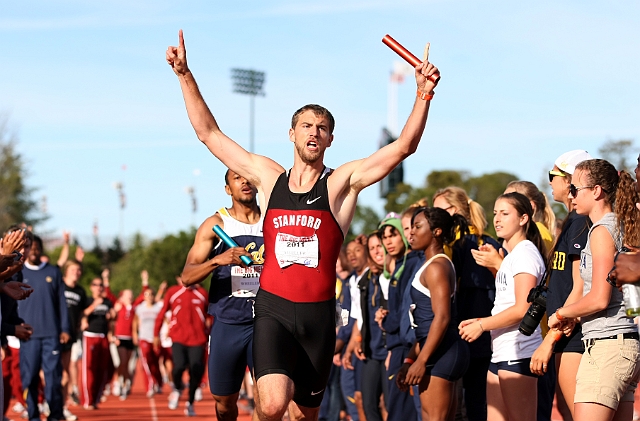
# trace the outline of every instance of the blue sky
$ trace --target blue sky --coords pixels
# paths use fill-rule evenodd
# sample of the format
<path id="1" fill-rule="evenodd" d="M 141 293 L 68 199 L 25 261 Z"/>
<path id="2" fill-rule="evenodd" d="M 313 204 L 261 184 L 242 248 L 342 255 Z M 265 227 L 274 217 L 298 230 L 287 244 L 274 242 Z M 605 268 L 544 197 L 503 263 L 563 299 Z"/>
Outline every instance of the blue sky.
<path id="1" fill-rule="evenodd" d="M 152 239 L 197 224 L 229 201 L 223 190 L 223 166 L 198 142 L 189 124 L 176 77 L 163 59 L 167 45 L 176 45 L 178 28 L 184 30 L 189 62 L 207 102 L 226 133 L 248 148 L 249 97 L 232 94 L 231 67 L 251 68 L 267 72 L 264 97 L 256 98 L 256 152 L 273 158 L 287 168 L 292 162 L 293 149 L 287 136 L 291 113 L 305 103 L 319 103 L 330 109 L 336 117 L 335 141 L 325 157 L 330 167 L 368 155 L 376 149 L 381 130 L 386 124 L 389 74 L 396 56 L 379 41 L 387 32 L 419 56 L 426 42 L 431 42 L 431 59 L 443 74 L 420 147 L 405 163 L 405 180 L 419 186 L 432 169 L 464 169 L 475 175 L 502 169 L 538 184 L 559 153 L 583 147 L 594 154 L 607 139 L 640 138 L 640 3 L 633 1 L 487 1 L 325 0 L 321 2 L 281 1 L 64 1 L 4 2 L 0 16 L 4 63 L 0 68 L 0 112 L 8 113 L 19 138 L 19 150 L 28 161 L 29 184 L 38 188 L 37 197 L 46 195 L 50 217 L 43 228 L 56 233 L 68 228 L 87 245 L 95 219 L 105 237 L 119 234 L 120 216 L 114 181 L 124 183 L 128 203 L 123 215 L 126 237 L 137 231 Z M 415 83 L 409 79 L 399 89 L 399 122 L 406 120 L 415 96 Z M 362 193 L 360 201 L 382 212 L 377 185 Z M 199 208 L 194 216 L 185 187 L 194 186 Z"/>

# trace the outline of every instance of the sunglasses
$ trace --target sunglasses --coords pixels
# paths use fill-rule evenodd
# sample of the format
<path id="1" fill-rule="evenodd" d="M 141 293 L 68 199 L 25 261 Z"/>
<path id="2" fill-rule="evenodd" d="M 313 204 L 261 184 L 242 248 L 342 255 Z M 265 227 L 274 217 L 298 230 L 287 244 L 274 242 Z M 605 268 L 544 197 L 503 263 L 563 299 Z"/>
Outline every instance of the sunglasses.
<path id="1" fill-rule="evenodd" d="M 553 182 L 552 181 L 555 176 L 563 177 L 565 177 L 567 176 L 563 173 L 559 171 L 550 170 L 548 175 L 549 179 L 549 182 Z"/>
<path id="2" fill-rule="evenodd" d="M 91 286 L 101 287 L 105 287 L 103 286 L 105 285 L 101 284 L 92 283 Z"/>
<path id="3" fill-rule="evenodd" d="M 571 195 L 571 196 L 575 198 L 580 190 L 585 189 L 591 189 L 595 187 L 596 186 L 582 186 L 578 187 L 573 184 L 570 184 L 569 188 L 569 192 Z"/>

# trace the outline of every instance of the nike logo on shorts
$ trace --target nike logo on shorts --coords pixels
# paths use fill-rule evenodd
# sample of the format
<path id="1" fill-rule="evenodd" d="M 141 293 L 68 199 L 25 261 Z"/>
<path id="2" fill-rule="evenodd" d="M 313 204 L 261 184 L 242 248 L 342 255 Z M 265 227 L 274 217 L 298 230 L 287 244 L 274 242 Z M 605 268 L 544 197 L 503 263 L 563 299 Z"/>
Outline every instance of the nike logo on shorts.
<path id="1" fill-rule="evenodd" d="M 325 390 L 324 388 L 322 389 L 321 390 L 317 392 L 313 392 L 312 390 L 311 394 L 312 396 L 317 395 L 324 391 Z"/>
<path id="2" fill-rule="evenodd" d="M 522 361 L 512 361 L 511 360 L 507 361 L 507 364 L 510 365 L 515 365 L 522 364 Z"/>
<path id="3" fill-rule="evenodd" d="M 318 197 L 312 200 L 308 200 L 305 202 L 309 205 L 313 204 L 313 203 L 321 198 L 322 197 Z"/>

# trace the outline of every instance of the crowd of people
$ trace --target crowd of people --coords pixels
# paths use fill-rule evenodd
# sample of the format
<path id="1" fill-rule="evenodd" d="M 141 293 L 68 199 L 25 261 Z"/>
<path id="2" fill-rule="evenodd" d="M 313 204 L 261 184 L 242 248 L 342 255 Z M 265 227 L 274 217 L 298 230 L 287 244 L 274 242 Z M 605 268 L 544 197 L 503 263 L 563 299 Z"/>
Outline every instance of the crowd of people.
<path id="1" fill-rule="evenodd" d="M 182 30 L 178 46 L 167 49 L 166 59 L 179 79 L 189 118 L 199 138 L 228 169 L 223 180 L 232 206 L 221 208 L 200 225 L 176 286 L 151 289 L 146 271 L 141 274 L 142 293 L 135 299 L 130 288 L 114 294 L 109 287 L 109 270 L 92 280 L 88 294 L 78 283 L 82 273 L 82 251 L 71 260 L 67 249 L 55 265 L 48 261 L 40 238 L 18 224 L 4 231 L 0 245 L 0 284 L 4 389 L 0 394 L 6 415 L 12 395 L 27 419 L 76 420 L 68 405 L 74 402 L 88 411 L 97 409 L 109 394 L 125 401 L 131 392 L 133 363 L 139 354 L 147 398 L 154 398 L 168 382 L 167 406 L 175 411 L 186 388 L 185 415 L 193 417 L 206 371 L 218 419 L 232 421 L 238 418 L 238 400 L 243 384 L 255 382 L 253 419 L 263 421 L 289 419 L 373 421 L 438 420 L 550 420 L 555 396 L 565 420 L 632 420 L 634 394 L 640 374 L 638 329 L 633 317 L 639 309 L 626 306 L 640 279 L 640 187 L 630 174 L 579 149 L 560 154 L 548 174 L 553 199 L 567 208 L 568 215 L 558 224 L 546 196 L 530 181 L 511 182 L 495 201 L 492 215 L 496 238 L 488 234 L 486 211 L 459 186 L 449 186 L 397 213 L 388 213 L 373 232 L 364 232 L 343 246 L 361 190 L 385 177 L 396 165 L 418 149 L 440 71 L 426 59 L 415 68 L 418 98 L 399 139 L 366 158 L 330 170 L 323 164 L 324 152 L 333 143 L 334 118 L 320 105 L 306 105 L 293 114 L 289 136 L 294 145 L 294 166 L 288 170 L 266 157 L 249 153 L 224 134 L 203 99 L 187 63 Z M 208 293 L 200 284 L 211 276 Z"/>

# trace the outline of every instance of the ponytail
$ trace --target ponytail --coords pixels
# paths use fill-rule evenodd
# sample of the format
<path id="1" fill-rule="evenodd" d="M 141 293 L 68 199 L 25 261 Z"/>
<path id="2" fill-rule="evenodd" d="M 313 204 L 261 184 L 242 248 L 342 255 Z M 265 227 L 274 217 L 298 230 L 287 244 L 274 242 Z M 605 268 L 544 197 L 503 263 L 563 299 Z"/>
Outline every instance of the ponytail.
<path id="1" fill-rule="evenodd" d="M 635 187 L 636 183 L 628 172 L 621 170 L 618 185 L 616 191 L 616 197 L 615 201 L 614 212 L 618 220 L 625 244 L 636 247 L 640 245 L 640 212 L 636 206 L 639 201 L 638 193 Z"/>
<path id="2" fill-rule="evenodd" d="M 456 214 L 459 214 L 466 219 L 476 232 L 475 232 L 479 237 L 483 234 L 488 224 L 483 207 L 478 203 L 470 198 L 462 188 L 454 186 L 450 186 L 439 190 L 434 194 L 433 200 L 442 195 L 448 203 L 456 209 Z"/>

